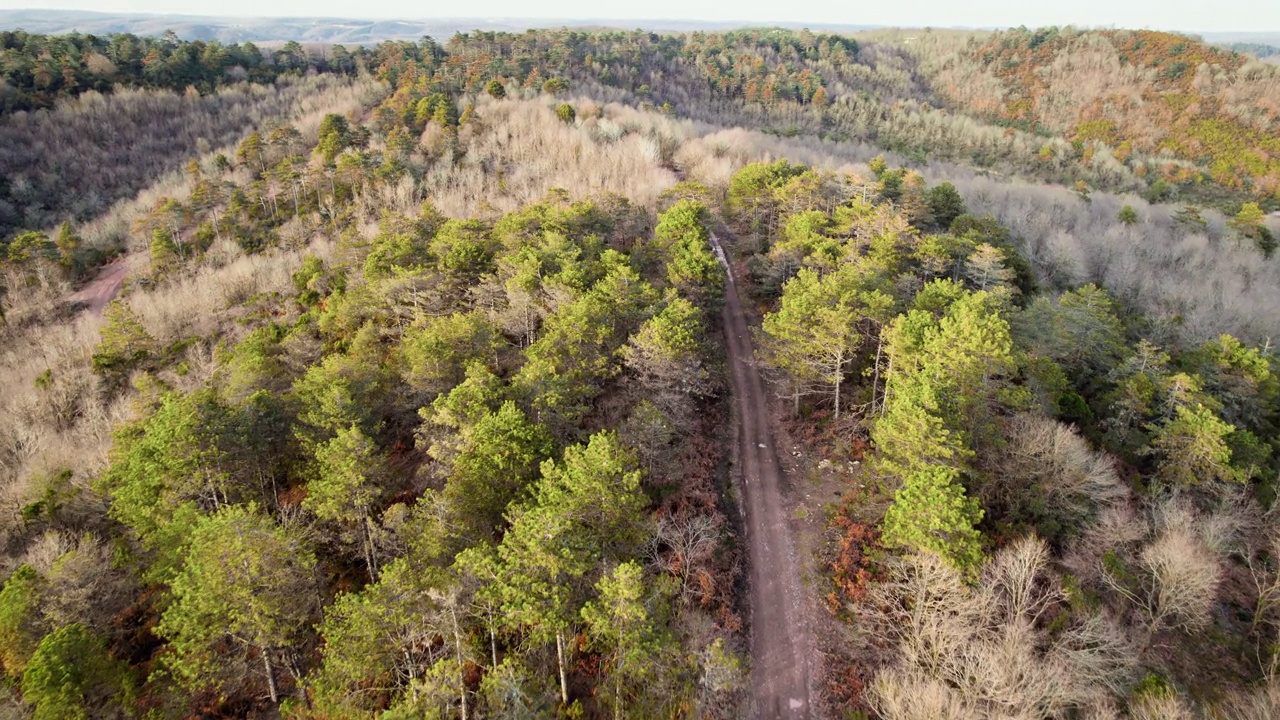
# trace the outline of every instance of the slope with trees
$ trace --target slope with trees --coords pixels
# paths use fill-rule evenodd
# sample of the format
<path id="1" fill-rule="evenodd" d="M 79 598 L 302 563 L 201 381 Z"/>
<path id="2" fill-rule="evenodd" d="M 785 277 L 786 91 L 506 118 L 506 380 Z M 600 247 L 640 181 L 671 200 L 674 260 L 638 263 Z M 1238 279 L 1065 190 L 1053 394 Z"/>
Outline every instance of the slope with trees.
<path id="1" fill-rule="evenodd" d="M 939 222 L 954 206 L 947 193 L 920 187 L 914 202 L 892 167 L 872 163 L 871 198 L 847 190 L 869 182 L 781 161 L 744 167 L 728 184 L 728 210 L 757 291 L 769 308 L 760 327 L 761 361 L 771 371 L 794 436 L 814 438 L 805 468 L 844 490 L 840 504 L 829 506 L 833 538 L 827 550 L 834 638 L 825 645 L 838 660 L 827 665 L 830 710 L 864 709 L 884 718 L 1062 716 L 1124 710 L 1131 718 L 1171 712 L 1229 713 L 1272 697 L 1273 628 L 1264 619 L 1270 596 L 1273 479 L 1280 461 L 1271 427 L 1277 418 L 1275 361 L 1267 347 L 1251 347 L 1226 334 L 1207 342 L 1154 343 L 1143 318 L 1124 313 L 1106 291 L 1092 285 L 1048 293 L 1038 290 L 1025 260 L 991 221 L 964 214 Z"/>
<path id="2" fill-rule="evenodd" d="M 1074 153 L 1106 153 L 1160 180 L 1150 191 L 1158 195 L 1173 187 L 1209 182 L 1273 201 L 1280 188 L 1280 168 L 1273 159 L 1279 141 L 1275 134 L 1280 108 L 1276 103 L 1280 80 L 1274 68 L 1235 52 L 1217 48 L 1187 36 L 1151 31 L 1082 31 L 1069 28 L 1017 29 L 975 39 L 948 51 L 923 53 L 937 88 L 955 107 L 995 121 L 1034 132 L 1061 136 L 1075 144 Z M 1062 150 L 1046 144 L 1043 154 L 1048 163 Z"/>
<path id="3" fill-rule="evenodd" d="M 857 139 L 1073 181 L 1082 164 L 1035 170 L 1042 138 L 940 112 L 912 53 L 882 41 L 769 31 L 696 36 L 554 31 L 387 44 L 360 53 L 368 78 L 354 85 L 325 75 L 302 81 L 348 89 L 277 122 L 241 125 L 235 142 L 185 157 L 183 174 L 84 224 L 24 220 L 4 246 L 0 377 L 1 657 L 14 707 L 41 717 L 220 716 L 363 717 L 740 717 L 749 712 L 743 551 L 726 464 L 726 369 L 717 323 L 728 284 L 709 240 L 721 222 L 739 288 L 762 310 L 755 344 L 798 470 L 793 514 L 773 513 L 780 533 L 825 508 L 823 553 L 794 570 L 833 612 L 820 622 L 813 678 L 831 711 L 864 710 L 882 718 L 1218 714 L 1265 717 L 1274 688 L 1277 579 L 1272 519 L 1280 406 L 1269 334 L 1279 320 L 1264 292 L 1274 272 L 1263 197 L 1222 214 L 1156 205 L 1084 186 L 1059 188 L 981 177 L 955 164 L 905 168 Z M 101 318 L 60 304 L 67 289 L 123 243 L 142 261 Z M 1131 167 L 1108 176 L 1120 188 L 1142 187 Z M 809 480 L 831 500 L 827 508 L 809 502 Z M 1156 270 L 1186 286 L 1152 283 Z"/>
<path id="4" fill-rule="evenodd" d="M 405 203 L 396 189 L 450 168 L 485 141 L 478 111 L 458 113 L 452 88 L 419 90 L 412 61 L 382 68 L 398 85 L 365 114 L 324 117 L 311 137 L 288 125 L 246 135 L 227 160 L 193 163 L 185 194 L 162 199 L 133 228 L 151 263 L 104 315 L 100 338 L 87 357 L 71 355 L 33 383 L 38 392 L 66 398 L 60 419 L 31 418 L 24 430 L 62 426 L 57 447 L 73 447 L 120 418 L 103 467 L 85 467 L 6 434 L 6 488 L 23 521 L 5 529 L 13 557 L 25 560 L 1 593 L 14 655 L 3 662 L 36 713 L 74 712 L 97 716 L 282 713 L 302 717 L 446 714 L 467 717 L 553 714 L 739 716 L 746 684 L 736 586 L 740 562 L 720 493 L 721 400 L 713 331 L 722 271 L 710 251 L 707 209 L 696 200 L 645 196 L 641 205 L 605 190 L 577 197 L 558 189 L 504 214 L 477 202 L 471 217 L 449 218 L 421 199 Z M 211 316 L 195 317 L 153 304 L 237 267 L 260 267 L 262 294 L 229 288 Z M 67 642 L 102 656 L 59 695 L 29 668 L 66 662 Z M 20 242 L 9 263 L 57 262 L 58 244 L 34 238 Z M 535 100 L 524 108 L 555 137 L 564 123 Z M 10 325 L 4 329 L 17 344 L 58 327 Z M 109 577 L 120 586 L 100 599 L 76 593 Z M 81 564 L 75 558 L 109 541 L 115 552 Z M 639 143 L 627 142 L 616 153 L 644 157 Z M 74 614 L 55 612 L 73 598 L 83 606 Z M 670 173 L 650 163 L 646 172 L 663 181 Z"/>

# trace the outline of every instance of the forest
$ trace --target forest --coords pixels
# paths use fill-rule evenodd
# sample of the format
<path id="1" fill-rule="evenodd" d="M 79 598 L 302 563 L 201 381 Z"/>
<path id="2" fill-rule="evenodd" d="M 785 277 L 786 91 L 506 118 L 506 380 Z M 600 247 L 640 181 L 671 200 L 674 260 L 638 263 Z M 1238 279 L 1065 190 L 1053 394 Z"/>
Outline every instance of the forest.
<path id="1" fill-rule="evenodd" d="M 0 694 L 0 718 L 749 718 L 1262 720 L 1280 715 L 1280 378 L 1273 341 L 1280 331 L 1278 67 L 1176 34 L 1053 28 L 980 33 L 893 30 L 850 35 L 769 29 L 671 34 L 564 29 L 474 33 L 365 47 L 229 44 L 164 37 L 0 34 Z"/>

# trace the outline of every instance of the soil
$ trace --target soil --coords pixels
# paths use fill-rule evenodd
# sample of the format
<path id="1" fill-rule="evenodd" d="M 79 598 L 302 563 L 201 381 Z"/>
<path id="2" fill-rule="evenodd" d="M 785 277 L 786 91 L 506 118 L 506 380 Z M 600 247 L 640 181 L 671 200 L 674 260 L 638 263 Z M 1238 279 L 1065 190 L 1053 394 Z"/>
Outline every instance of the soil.
<path id="1" fill-rule="evenodd" d="M 121 292 L 124 283 L 136 263 L 134 256 L 119 259 L 104 267 L 96 277 L 86 285 L 67 299 L 73 307 L 78 307 L 97 316 L 102 316 L 107 305 Z"/>
<path id="2" fill-rule="evenodd" d="M 733 469 L 741 492 L 751 570 L 748 582 L 753 654 L 752 683 L 755 717 L 764 720 L 812 718 L 810 686 L 814 645 L 808 629 L 808 610 L 801 584 L 800 569 L 784 494 L 787 489 L 771 426 L 771 414 L 764 384 L 754 358 L 746 313 L 738 294 L 732 271 L 716 236 L 712 236 L 713 246 L 728 271 L 723 320 L 731 370 L 736 441 Z"/>

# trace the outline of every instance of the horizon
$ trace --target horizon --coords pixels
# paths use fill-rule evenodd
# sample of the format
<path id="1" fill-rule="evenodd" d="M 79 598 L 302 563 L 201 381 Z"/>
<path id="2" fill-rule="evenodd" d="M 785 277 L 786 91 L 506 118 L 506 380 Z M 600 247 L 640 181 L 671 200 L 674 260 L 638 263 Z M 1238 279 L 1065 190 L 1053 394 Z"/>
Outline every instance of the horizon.
<path id="1" fill-rule="evenodd" d="M 290 2 L 272 5 L 265 11 L 243 12 L 240 7 L 241 0 L 233 0 L 216 8 L 176 8 L 167 2 L 164 8 L 147 8 L 153 0 L 130 2 L 127 9 L 80 6 L 80 2 L 61 3 L 56 0 L 47 8 L 0 0 L 0 12 L 59 15 L 76 14 L 117 17 L 192 19 L 223 21 L 249 20 L 353 21 L 457 24 L 474 21 L 532 27 L 597 25 L 627 29 L 650 29 L 672 24 L 693 24 L 732 27 L 798 27 L 872 29 L 996 30 L 1009 28 L 1072 27 L 1083 29 L 1123 29 L 1230 35 L 1266 35 L 1280 33 L 1280 5 L 1269 11 L 1275 15 L 1264 29 L 1259 29 L 1258 17 L 1244 26 L 1217 22 L 1208 24 L 1115 22 L 1113 17 L 1088 20 L 1058 17 L 1029 22 L 1026 13 L 1017 11 L 1006 13 L 993 9 L 969 14 L 972 22 L 948 23 L 946 13 L 934 23 L 928 16 L 904 22 L 869 14 L 855 18 L 832 16 L 820 18 L 803 14 L 809 3 L 802 1 L 798 19 L 782 19 L 748 11 L 740 15 L 711 16 L 702 11 L 634 17 L 605 13 L 557 13 L 527 14 L 529 6 L 520 6 L 524 14 L 492 11 L 507 6 L 506 0 L 495 0 L 477 8 L 478 12 L 465 15 L 419 15 L 375 4 L 363 14 L 332 13 L 327 2 L 310 4 L 303 13 Z M 547 6 L 569 8 L 578 4 L 580 0 L 560 0 Z M 982 22 L 977 18 L 1012 17 L 1001 23 Z M 981 0 L 987 5 L 1002 5 L 1006 0 Z M 1166 13 L 1152 13 L 1150 17 L 1165 17 Z M 659 8 L 668 6 L 665 0 L 657 2 Z"/>

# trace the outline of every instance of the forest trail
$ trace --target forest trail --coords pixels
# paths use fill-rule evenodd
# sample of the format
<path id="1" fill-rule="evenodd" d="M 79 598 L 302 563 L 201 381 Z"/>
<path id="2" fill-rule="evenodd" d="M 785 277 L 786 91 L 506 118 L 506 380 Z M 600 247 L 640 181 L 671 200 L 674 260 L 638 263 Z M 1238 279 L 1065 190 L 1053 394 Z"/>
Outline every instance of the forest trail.
<path id="1" fill-rule="evenodd" d="M 103 267 L 97 276 L 85 286 L 70 296 L 67 301 L 74 305 L 82 306 L 84 310 L 99 316 L 103 315 L 106 307 L 120 292 L 127 277 L 137 263 L 137 256 L 131 255 L 117 260 Z"/>
<path id="2" fill-rule="evenodd" d="M 770 414 L 761 376 L 755 362 L 748 325 L 732 272 L 718 239 L 712 234 L 712 245 L 727 273 L 723 319 L 731 368 L 737 436 L 734 471 L 740 475 L 750 559 L 750 595 L 753 663 L 751 683 L 754 695 L 755 717 L 761 720 L 810 718 L 809 659 L 813 653 L 805 619 L 806 615 L 794 543 L 782 495 L 784 479 L 770 427 Z"/>

